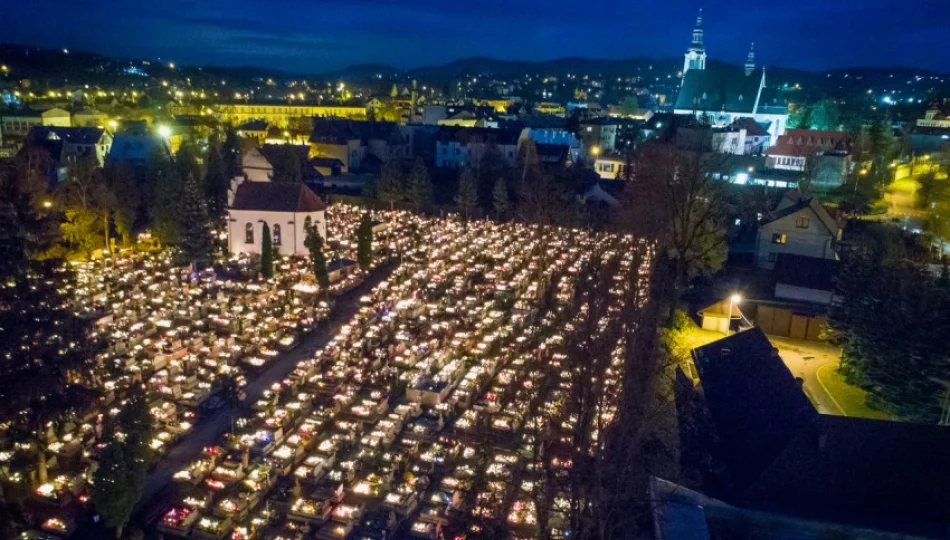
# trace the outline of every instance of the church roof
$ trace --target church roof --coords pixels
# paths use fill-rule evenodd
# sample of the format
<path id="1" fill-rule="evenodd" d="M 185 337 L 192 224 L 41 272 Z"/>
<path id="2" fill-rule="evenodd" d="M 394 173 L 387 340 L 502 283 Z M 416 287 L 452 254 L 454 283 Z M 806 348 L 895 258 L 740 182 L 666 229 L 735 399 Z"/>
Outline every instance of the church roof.
<path id="1" fill-rule="evenodd" d="M 747 76 L 743 69 L 732 66 L 713 65 L 703 69 L 691 69 L 686 72 L 675 106 L 675 110 L 690 110 L 716 112 L 723 111 L 734 113 L 754 114 L 756 102 L 759 92 L 762 79 L 762 70 L 757 70 Z"/>
<path id="2" fill-rule="evenodd" d="M 287 212 L 313 212 L 325 210 L 326 206 L 320 198 L 310 188 L 303 184 L 280 184 L 269 182 L 263 182 L 245 181 L 239 185 L 230 209 L 235 210 L 241 210 Z"/>

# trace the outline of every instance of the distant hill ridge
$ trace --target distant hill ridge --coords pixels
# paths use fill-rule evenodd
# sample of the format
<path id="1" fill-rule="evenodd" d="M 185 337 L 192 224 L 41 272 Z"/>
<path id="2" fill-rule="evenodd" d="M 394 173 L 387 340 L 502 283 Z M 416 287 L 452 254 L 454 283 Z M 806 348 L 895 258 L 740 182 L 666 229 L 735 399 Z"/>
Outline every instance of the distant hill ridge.
<path id="1" fill-rule="evenodd" d="M 355 82 L 376 79 L 381 75 L 389 80 L 407 78 L 436 84 L 478 74 L 503 79 L 532 75 L 564 77 L 570 75 L 610 78 L 638 76 L 666 76 L 681 68 L 682 58 L 653 59 L 642 57 L 619 59 L 600 59 L 569 57 L 538 61 L 506 60 L 487 57 L 462 58 L 445 64 L 406 69 L 375 63 L 358 64 L 343 69 L 312 74 L 292 73 L 273 68 L 249 66 L 202 66 L 178 65 L 173 69 L 164 61 L 112 57 L 78 50 L 45 49 L 21 45 L 0 43 L 0 61 L 9 67 L 16 78 L 27 78 L 58 83 L 83 81 L 104 84 L 115 84 L 130 80 L 141 80 L 142 76 L 129 68 L 138 67 L 154 78 L 173 78 L 190 77 L 194 84 L 219 79 L 232 81 L 236 84 L 267 78 L 284 79 L 351 80 Z M 770 83 L 784 82 L 815 86 L 826 84 L 829 78 L 840 84 L 847 73 L 850 84 L 886 84 L 890 81 L 901 84 L 910 77 L 947 77 L 947 75 L 921 69 L 901 67 L 854 67 L 815 72 L 766 65 Z M 712 67 L 725 63 L 710 59 L 708 65 Z"/>

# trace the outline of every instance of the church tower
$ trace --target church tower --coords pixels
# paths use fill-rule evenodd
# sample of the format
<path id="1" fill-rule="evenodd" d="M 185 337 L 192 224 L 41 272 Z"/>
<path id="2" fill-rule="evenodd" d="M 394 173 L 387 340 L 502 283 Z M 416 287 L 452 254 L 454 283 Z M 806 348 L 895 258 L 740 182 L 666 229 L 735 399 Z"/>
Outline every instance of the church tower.
<path id="1" fill-rule="evenodd" d="M 692 35 L 692 43 L 685 55 L 685 59 L 683 71 L 684 76 L 689 69 L 705 70 L 706 62 L 706 53 L 703 40 L 704 33 L 703 28 L 703 16 L 701 8 Z"/>
<path id="2" fill-rule="evenodd" d="M 750 76 L 755 70 L 755 60 L 754 43 L 752 43 L 748 54 L 747 59 L 745 66 L 745 75 Z"/>

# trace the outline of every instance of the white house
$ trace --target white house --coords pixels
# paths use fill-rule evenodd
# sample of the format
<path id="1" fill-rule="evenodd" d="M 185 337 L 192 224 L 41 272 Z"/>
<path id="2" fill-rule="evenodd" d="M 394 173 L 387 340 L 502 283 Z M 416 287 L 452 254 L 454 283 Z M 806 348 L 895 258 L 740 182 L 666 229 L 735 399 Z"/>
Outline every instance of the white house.
<path id="1" fill-rule="evenodd" d="M 243 181 L 238 184 L 229 206 L 229 250 L 233 253 L 260 253 L 264 222 L 269 225 L 273 243 L 281 255 L 307 256 L 309 252 L 304 244 L 306 236 L 305 226 L 310 223 L 316 223 L 322 237 L 326 238 L 325 203 L 305 184 L 277 184 L 270 182 Z"/>
<path id="2" fill-rule="evenodd" d="M 836 246 L 842 236 L 842 227 L 816 199 L 802 197 L 796 189 L 785 195 L 774 212 L 760 224 L 756 244 L 756 263 L 758 267 L 773 269 L 780 254 L 790 254 L 825 259 L 837 259 Z"/>

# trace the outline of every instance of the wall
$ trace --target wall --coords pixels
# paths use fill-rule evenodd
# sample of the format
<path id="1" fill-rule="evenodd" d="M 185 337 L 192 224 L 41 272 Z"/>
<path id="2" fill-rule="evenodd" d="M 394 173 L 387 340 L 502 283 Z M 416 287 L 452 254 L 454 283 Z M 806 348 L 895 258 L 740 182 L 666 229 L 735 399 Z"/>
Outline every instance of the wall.
<path id="1" fill-rule="evenodd" d="M 267 222 L 273 235 L 273 224 L 281 224 L 281 244 L 279 248 L 280 255 L 290 255 L 305 256 L 309 253 L 304 244 L 306 233 L 304 227 L 306 217 L 310 217 L 318 226 L 321 236 L 327 239 L 326 230 L 326 220 L 323 212 L 300 213 L 235 210 L 229 210 L 229 247 L 231 252 L 238 253 L 260 253 L 263 230 L 263 224 L 260 220 Z M 245 243 L 245 228 L 247 223 L 252 223 L 254 230 L 254 244 Z"/>
<path id="2" fill-rule="evenodd" d="M 756 311 L 756 324 L 767 334 L 782 337 L 819 341 L 821 329 L 826 323 L 825 317 L 797 313 L 790 308 L 760 305 Z"/>
<path id="3" fill-rule="evenodd" d="M 365 150 L 358 139 L 347 141 L 347 145 L 328 143 L 310 143 L 311 150 L 309 154 L 313 157 L 326 157 L 339 159 L 343 164 L 341 172 L 344 175 L 352 169 L 358 169 L 361 165 Z"/>
<path id="4" fill-rule="evenodd" d="M 834 248 L 834 237 L 811 209 L 804 209 L 796 213 L 766 224 L 759 229 L 757 241 L 757 265 L 764 268 L 773 269 L 778 254 L 785 253 L 828 259 L 836 259 Z M 786 244 L 773 243 L 774 234 L 786 234 Z M 800 216 L 808 219 L 808 227 L 801 228 L 797 226 L 797 220 Z"/>
<path id="5" fill-rule="evenodd" d="M 803 287 L 782 283 L 777 283 L 775 289 L 775 297 L 787 300 L 801 301 L 818 304 L 831 305 L 833 295 L 832 291 L 828 291 Z"/>

